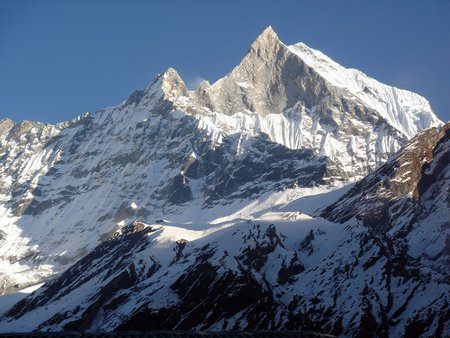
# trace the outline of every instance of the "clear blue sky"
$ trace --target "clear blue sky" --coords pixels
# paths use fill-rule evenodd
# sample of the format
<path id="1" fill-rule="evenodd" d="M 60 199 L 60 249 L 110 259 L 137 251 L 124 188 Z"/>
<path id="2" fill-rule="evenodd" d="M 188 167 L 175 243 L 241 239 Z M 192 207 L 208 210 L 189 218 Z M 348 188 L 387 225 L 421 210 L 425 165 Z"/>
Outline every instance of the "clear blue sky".
<path id="1" fill-rule="evenodd" d="M 291 44 L 301 41 L 312 47 L 320 50 L 345 66 L 359 69 L 382 82 L 419 93 L 429 99 L 437 115 L 444 120 L 450 120 L 450 0 L 399 1 L 205 1 L 172 1 L 42 0 L 38 1 L 0 0 L 0 118 L 8 117 L 18 121 L 25 119 L 55 122 L 70 119 L 84 112 L 118 104 L 129 96 L 133 90 L 145 87 L 156 75 L 171 66 L 177 69 L 186 82 L 192 85 L 201 77 L 213 82 L 227 73 L 240 61 L 252 42 L 266 26 L 271 25 L 284 43 Z"/>

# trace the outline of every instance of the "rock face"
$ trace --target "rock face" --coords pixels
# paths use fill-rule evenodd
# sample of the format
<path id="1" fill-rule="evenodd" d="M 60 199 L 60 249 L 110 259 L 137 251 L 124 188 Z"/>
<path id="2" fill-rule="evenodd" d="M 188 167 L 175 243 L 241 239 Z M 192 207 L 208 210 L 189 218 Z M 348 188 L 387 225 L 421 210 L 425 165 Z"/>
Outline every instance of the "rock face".
<path id="1" fill-rule="evenodd" d="M 413 138 L 402 151 L 394 155 L 382 167 L 355 184 L 353 188 L 334 204 L 325 209 L 320 215 L 335 222 L 345 223 L 353 218 L 364 221 L 368 224 L 392 225 L 399 221 L 398 215 L 403 216 L 402 210 L 414 210 L 417 205 L 420 209 L 418 215 L 410 214 L 411 219 L 402 221 L 416 221 L 416 216 L 425 217 L 437 211 L 437 205 L 433 205 L 431 210 L 425 211 L 426 207 L 429 203 L 430 197 L 434 198 L 438 195 L 444 196 L 446 192 L 441 189 L 448 183 L 447 168 L 449 161 L 448 143 L 450 122 L 439 128 L 431 128 L 424 131 Z M 429 196 L 426 192 L 438 179 L 440 183 L 438 191 Z M 390 228 L 382 228 L 384 232 Z M 409 205 L 402 206 L 405 202 Z"/>
<path id="2" fill-rule="evenodd" d="M 24 329 L 51 330 L 84 330 L 103 331 L 179 329 L 222 330 L 266 329 L 309 330 L 344 336 L 367 337 L 369 331 L 373 337 L 402 336 L 424 336 L 443 337 L 449 334 L 449 302 L 448 291 L 449 229 L 450 129 L 448 124 L 440 129 L 429 129 L 414 138 L 385 164 L 321 211 L 321 215 L 337 223 L 295 212 L 279 211 L 262 213 L 259 220 L 234 221 L 233 225 L 204 236 L 193 236 L 191 232 L 164 223 L 151 225 L 137 222 L 123 228 L 122 232 L 103 243 L 60 276 L 17 304 L 4 315 L 1 323 L 5 329 L 24 322 Z M 390 180 L 398 184 L 392 192 L 386 186 Z M 395 168 L 415 168 L 419 162 L 418 172 Z M 405 178 L 415 177 L 413 184 Z"/>
<path id="3" fill-rule="evenodd" d="M 415 94 L 383 85 L 359 72 L 346 69 L 304 45 L 285 46 L 269 27 L 253 44 L 241 63 L 227 76 L 213 84 L 203 82 L 196 91 L 189 91 L 175 70 L 170 68 L 143 90 L 136 91 L 119 106 L 85 114 L 73 120 L 55 125 L 4 120 L 0 124 L 0 293 L 7 294 L 45 280 L 57 273 L 44 287 L 9 310 L 0 321 L 0 331 L 59 330 L 198 329 L 301 329 L 363 337 L 368 331 L 380 336 L 418 332 L 438 336 L 448 332 L 446 313 L 448 306 L 446 276 L 448 272 L 448 159 L 447 124 L 442 130 L 427 101 Z M 309 216 L 296 210 L 284 211 L 278 208 L 308 192 L 323 192 L 365 176 L 386 161 L 385 165 L 358 182 L 336 202 L 335 192 L 321 196 L 323 209 Z M 415 133 L 430 126 L 390 160 L 385 160 Z"/>
<path id="4" fill-rule="evenodd" d="M 383 326 L 387 328 L 403 316 L 409 316 L 403 335 L 408 336 L 446 336 L 450 332 L 448 327 L 449 299 L 448 295 L 449 281 L 450 235 L 449 231 L 450 201 L 450 124 L 448 123 L 441 128 L 426 130 L 412 139 L 403 150 L 394 155 L 387 163 L 358 183 L 337 201 L 323 210 L 321 216 L 331 221 L 342 223 L 351 226 L 362 225 L 366 233 L 361 238 L 360 257 L 370 256 L 361 266 L 369 270 L 376 266 L 383 271 L 380 283 L 384 284 L 387 295 L 387 303 L 377 308 L 374 303 L 381 299 L 375 291 L 369 297 L 372 304 L 372 315 L 377 310 L 384 314 Z M 394 299 L 402 287 L 406 287 L 403 295 L 409 295 L 396 308 Z"/>

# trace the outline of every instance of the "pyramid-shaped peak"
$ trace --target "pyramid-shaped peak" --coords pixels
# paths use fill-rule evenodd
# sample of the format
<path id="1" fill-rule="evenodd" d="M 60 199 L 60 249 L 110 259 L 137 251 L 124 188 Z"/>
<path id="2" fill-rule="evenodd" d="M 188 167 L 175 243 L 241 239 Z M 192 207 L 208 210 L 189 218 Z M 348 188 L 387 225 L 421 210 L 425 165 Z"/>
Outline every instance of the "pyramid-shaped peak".
<path id="1" fill-rule="evenodd" d="M 278 36 L 271 26 L 268 26 L 258 37 L 253 44 L 253 45 L 258 44 L 264 44 L 276 42 L 280 42 Z"/>
<path id="2" fill-rule="evenodd" d="M 261 38 L 272 38 L 278 39 L 278 37 L 277 33 L 273 30 L 272 26 L 268 26 L 260 35 L 258 39 Z"/>
<path id="3" fill-rule="evenodd" d="M 187 95 L 187 89 L 184 82 L 178 73 L 174 68 L 170 67 L 162 74 L 162 88 L 165 94 L 170 96 Z"/>
<path id="4" fill-rule="evenodd" d="M 251 46 L 250 50 L 255 52 L 256 50 L 257 54 L 264 53 L 274 50 L 283 45 L 281 41 L 279 40 L 278 36 L 272 28 L 273 27 L 269 26 L 263 31 L 253 43 Z"/>

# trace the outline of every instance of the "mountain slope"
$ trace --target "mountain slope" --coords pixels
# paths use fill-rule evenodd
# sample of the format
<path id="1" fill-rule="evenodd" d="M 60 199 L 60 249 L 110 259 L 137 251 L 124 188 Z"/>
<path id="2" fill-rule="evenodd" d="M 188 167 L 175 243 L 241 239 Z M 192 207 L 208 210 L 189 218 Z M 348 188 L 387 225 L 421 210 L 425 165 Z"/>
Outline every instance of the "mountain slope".
<path id="1" fill-rule="evenodd" d="M 270 141 L 265 136 L 230 135 L 223 138 L 219 144 L 214 144 L 204 132 L 199 131 L 197 120 L 187 115 L 141 113 L 124 114 L 120 109 L 87 116 L 72 123 L 44 145 L 39 144 L 37 152 L 25 159 L 12 151 L 4 155 L 12 164 L 4 167 L 5 181 L 13 181 L 5 190 L 2 223 L 3 236 L 0 251 L 2 262 L 3 290 L 7 292 L 14 288 L 26 287 L 54 269 L 59 270 L 86 254 L 124 224 L 131 217 L 153 220 L 175 213 L 192 214 L 193 210 L 199 210 L 219 204 L 229 204 L 235 199 L 249 198 L 295 185 L 308 186 L 325 183 L 330 171 L 339 172 L 339 168 L 330 160 L 307 149 L 292 150 Z M 17 152 L 17 145 L 10 146 Z M 169 143 L 166 135 L 172 135 Z M 137 207 L 130 207 L 134 203 Z"/>
<path id="2" fill-rule="evenodd" d="M 285 46 L 269 27 L 257 39 L 239 65 L 229 74 L 214 84 L 202 83 L 196 91 L 189 91 L 175 70 L 170 68 L 156 78 L 147 88 L 135 92 L 120 105 L 93 113 L 87 113 L 71 121 L 50 125 L 26 121 L 19 123 L 4 119 L 0 124 L 0 294 L 7 294 L 47 280 L 52 275 L 61 273 L 90 253 L 100 244 L 125 231 L 127 226 L 137 220 L 154 225 L 157 220 L 169 220 L 186 229 L 207 235 L 248 218 L 257 218 L 271 208 L 299 194 L 313 190 L 326 191 L 362 177 L 380 165 L 417 130 L 441 124 L 423 98 L 364 79 L 377 102 L 389 102 L 387 106 L 367 101 L 359 89 L 333 82 L 330 69 L 325 74 L 321 67 L 338 67 L 329 60 L 319 65 L 300 53 L 297 47 Z M 243 255 L 238 247 L 236 255 Z"/>
<path id="3" fill-rule="evenodd" d="M 347 90 L 371 108 L 377 112 L 394 127 L 409 138 L 413 137 L 420 131 L 430 126 L 435 126 L 439 124 L 438 118 L 429 113 L 431 109 L 429 102 L 424 98 L 414 93 L 408 91 L 385 85 L 369 77 L 360 71 L 355 69 L 347 69 L 338 64 L 319 51 L 311 48 L 302 43 L 299 43 L 289 47 L 290 51 L 299 56 L 302 60 L 316 71 L 324 78 L 335 86 Z"/>
<path id="4" fill-rule="evenodd" d="M 417 136 L 380 168 L 339 196 L 332 197 L 333 202 L 322 210 L 321 215 L 338 223 L 288 210 L 289 206 L 273 211 L 269 208 L 253 215 L 253 220 L 230 221 L 206 232 L 189 230 L 182 224 L 133 222 L 114 238 L 102 244 L 59 277 L 13 307 L 2 319 L 4 330 L 108 330 L 199 329 L 204 330 L 241 329 L 300 329 L 326 332 L 346 337 L 426 336 L 443 337 L 449 334 L 448 240 L 450 157 L 450 124 L 440 129 L 430 129 Z M 375 209 L 384 203 L 391 208 L 388 212 L 376 214 Z M 354 217 L 342 213 L 352 202 Z M 291 202 L 298 209 L 303 205 L 301 200 Z M 390 181 L 397 188 L 390 190 L 385 187 Z"/>

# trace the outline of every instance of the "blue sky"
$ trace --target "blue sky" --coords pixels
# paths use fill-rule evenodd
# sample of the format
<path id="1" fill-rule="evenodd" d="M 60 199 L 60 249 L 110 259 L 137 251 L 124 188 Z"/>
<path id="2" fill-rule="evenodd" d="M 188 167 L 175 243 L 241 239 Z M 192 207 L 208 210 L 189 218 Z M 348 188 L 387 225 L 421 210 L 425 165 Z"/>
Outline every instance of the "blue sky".
<path id="1" fill-rule="evenodd" d="M 266 26 L 272 25 L 282 41 L 289 45 L 301 41 L 314 48 L 318 49 L 345 66 L 359 69 L 382 82 L 419 93 L 429 100 L 437 115 L 443 120 L 450 120 L 450 1 L 443 0 L 373 1 L 201 1 L 85 0 L 73 1 L 42 0 L 38 1 L 0 0 L 0 119 L 8 117 L 18 121 L 24 119 L 54 122 L 70 119 L 85 112 L 115 105 L 127 98 L 133 90 L 145 87 L 155 76 L 170 66 L 175 67 L 188 84 L 193 85 L 202 78 L 214 81 L 228 73 L 242 58 L 252 42 Z"/>

